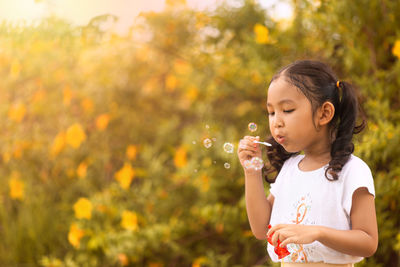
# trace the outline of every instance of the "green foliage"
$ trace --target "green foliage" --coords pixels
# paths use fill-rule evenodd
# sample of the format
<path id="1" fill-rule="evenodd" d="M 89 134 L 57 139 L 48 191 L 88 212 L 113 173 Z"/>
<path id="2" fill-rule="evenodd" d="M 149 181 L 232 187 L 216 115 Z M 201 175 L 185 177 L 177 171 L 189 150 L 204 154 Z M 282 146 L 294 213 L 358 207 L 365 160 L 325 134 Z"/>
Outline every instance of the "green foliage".
<path id="1" fill-rule="evenodd" d="M 295 14 L 289 27 L 274 20 L 255 2 L 247 0 L 239 8 L 224 4 L 211 13 L 189 10 L 184 6 L 169 7 L 162 13 L 145 13 L 127 36 L 117 36 L 103 27 L 106 22 L 115 21 L 113 16 L 96 17 L 86 27 L 74 27 L 56 18 L 45 19 L 37 26 L 0 25 L 0 71 L 3 77 L 0 83 L 0 116 L 2 123 L 0 150 L 2 156 L 0 225 L 0 261 L 3 265 L 62 266 L 256 266 L 264 264 L 273 265 L 266 256 L 265 242 L 256 240 L 250 232 L 245 209 L 243 173 L 235 154 L 228 154 L 221 148 L 226 141 L 236 144 L 242 136 L 252 134 L 246 129 L 249 122 L 257 122 L 258 130 L 254 133 L 263 137 L 268 135 L 265 106 L 267 85 L 272 76 L 281 66 L 300 58 L 318 58 L 332 65 L 341 80 L 351 81 L 359 88 L 369 127 L 356 141 L 356 153 L 368 163 L 374 174 L 376 190 L 376 204 L 379 229 L 379 248 L 374 256 L 356 266 L 398 266 L 400 262 L 400 172 L 399 163 L 400 77 L 400 60 L 392 52 L 395 41 L 400 39 L 400 4 L 395 1 L 294 1 Z M 254 30 L 257 24 L 267 26 L 268 39 L 260 43 Z M 86 198 L 92 207 L 75 206 L 79 198 Z M 212 146 L 207 149 L 202 143 L 205 138 L 212 139 Z"/>

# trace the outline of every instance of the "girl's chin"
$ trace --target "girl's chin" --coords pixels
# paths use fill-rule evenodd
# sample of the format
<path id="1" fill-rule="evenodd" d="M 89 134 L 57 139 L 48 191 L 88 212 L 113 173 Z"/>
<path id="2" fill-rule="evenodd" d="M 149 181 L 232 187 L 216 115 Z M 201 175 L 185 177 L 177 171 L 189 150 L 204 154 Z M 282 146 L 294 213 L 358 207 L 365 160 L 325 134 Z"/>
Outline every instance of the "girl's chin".
<path id="1" fill-rule="evenodd" d="M 285 150 L 286 152 L 291 153 L 296 153 L 300 151 L 292 147 L 287 145 L 288 144 L 281 144 L 281 145 Z"/>

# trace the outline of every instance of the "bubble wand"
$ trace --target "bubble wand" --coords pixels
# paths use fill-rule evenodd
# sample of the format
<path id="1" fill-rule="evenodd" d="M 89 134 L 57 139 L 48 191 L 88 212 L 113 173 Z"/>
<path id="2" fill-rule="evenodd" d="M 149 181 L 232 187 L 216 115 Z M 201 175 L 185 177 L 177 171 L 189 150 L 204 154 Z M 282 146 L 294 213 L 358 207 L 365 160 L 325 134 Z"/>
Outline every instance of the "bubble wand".
<path id="1" fill-rule="evenodd" d="M 267 146 L 271 146 L 273 145 L 267 142 L 265 142 L 254 140 L 253 143 L 263 144 L 263 145 Z"/>

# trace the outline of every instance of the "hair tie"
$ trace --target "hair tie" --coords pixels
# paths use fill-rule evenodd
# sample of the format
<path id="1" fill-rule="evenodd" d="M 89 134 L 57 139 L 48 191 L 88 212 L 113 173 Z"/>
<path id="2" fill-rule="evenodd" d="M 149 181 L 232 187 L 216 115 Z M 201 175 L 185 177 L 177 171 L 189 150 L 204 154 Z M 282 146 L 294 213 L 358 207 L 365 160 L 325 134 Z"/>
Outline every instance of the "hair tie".
<path id="1" fill-rule="evenodd" d="M 340 81 L 338 80 L 336 84 L 337 88 L 340 88 Z"/>

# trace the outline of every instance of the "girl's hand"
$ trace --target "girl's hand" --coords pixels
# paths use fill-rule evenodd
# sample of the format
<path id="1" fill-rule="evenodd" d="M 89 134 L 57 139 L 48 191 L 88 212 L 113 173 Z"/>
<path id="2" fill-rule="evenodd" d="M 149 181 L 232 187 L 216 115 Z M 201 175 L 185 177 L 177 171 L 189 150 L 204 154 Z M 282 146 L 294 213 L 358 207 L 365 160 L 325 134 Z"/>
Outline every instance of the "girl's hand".
<path id="1" fill-rule="evenodd" d="M 273 245 L 276 246 L 278 245 L 278 239 L 280 242 L 280 247 L 284 247 L 290 243 L 297 244 L 308 244 L 316 241 L 319 235 L 319 230 L 318 226 L 309 225 L 289 224 L 279 224 L 270 228 L 267 233 L 267 237 L 270 237 L 272 234 L 271 240 Z"/>
<path id="2" fill-rule="evenodd" d="M 256 156 L 261 158 L 261 152 L 260 145 L 256 143 L 253 143 L 254 139 L 259 141 L 259 137 L 249 136 L 245 136 L 244 138 L 239 141 L 237 153 L 241 164 L 244 168 L 244 163 L 246 160 L 250 160 L 251 158 Z"/>

